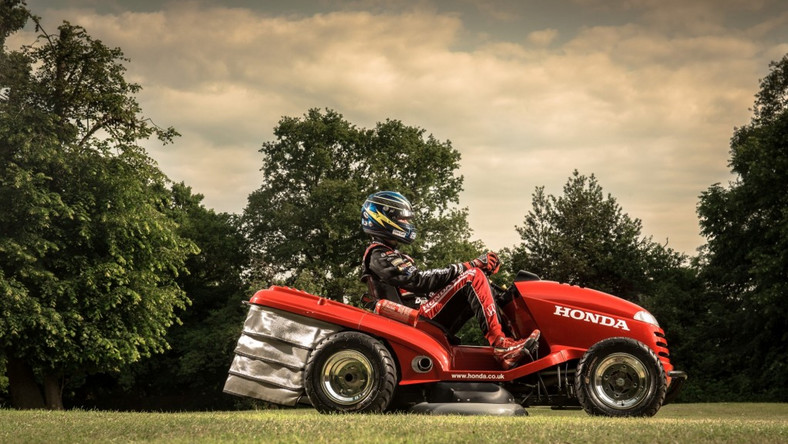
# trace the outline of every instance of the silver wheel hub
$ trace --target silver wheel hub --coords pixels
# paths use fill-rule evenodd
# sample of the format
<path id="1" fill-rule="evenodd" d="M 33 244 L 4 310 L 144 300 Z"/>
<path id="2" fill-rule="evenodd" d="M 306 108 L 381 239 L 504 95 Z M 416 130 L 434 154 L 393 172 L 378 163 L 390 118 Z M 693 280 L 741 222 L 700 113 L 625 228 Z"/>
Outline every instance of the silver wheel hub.
<path id="1" fill-rule="evenodd" d="M 341 405 L 353 405 L 367 397 L 372 392 L 373 384 L 373 370 L 369 359 L 363 354 L 355 350 L 343 350 L 332 355 L 327 359 L 320 374 L 320 384 L 325 394 L 334 402 Z"/>
<path id="2" fill-rule="evenodd" d="M 592 392 L 597 399 L 609 407 L 616 409 L 628 409 L 638 405 L 645 400 L 652 390 L 649 371 L 641 360 L 627 353 L 615 353 L 603 358 L 596 367 L 592 376 Z"/>

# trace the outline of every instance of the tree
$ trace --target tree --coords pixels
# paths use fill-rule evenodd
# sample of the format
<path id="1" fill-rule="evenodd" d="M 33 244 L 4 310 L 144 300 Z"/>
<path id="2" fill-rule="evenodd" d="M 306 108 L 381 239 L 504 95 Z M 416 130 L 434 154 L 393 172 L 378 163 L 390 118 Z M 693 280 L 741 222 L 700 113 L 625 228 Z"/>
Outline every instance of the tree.
<path id="1" fill-rule="evenodd" d="M 400 191 L 410 199 L 415 209 L 419 236 L 409 251 L 424 264 L 441 266 L 476 254 L 479 246 L 470 242 L 465 210 L 455 209 L 463 179 L 454 175 L 461 155 L 447 142 L 441 142 L 430 136 L 426 137 L 423 129 L 406 126 L 396 119 L 378 123 L 374 129 L 360 129 L 345 120 L 336 111 L 311 109 L 302 118 L 284 117 L 274 131 L 277 140 L 263 144 L 263 185 L 250 195 L 244 214 L 244 224 L 253 248 L 255 264 L 253 268 L 261 283 L 281 282 L 334 299 L 350 298 L 355 301 L 363 291 L 359 279 L 359 262 L 368 239 L 360 230 L 360 209 L 365 197 L 375 191 L 388 189 Z"/>
<path id="2" fill-rule="evenodd" d="M 684 262 L 684 257 L 653 242 L 649 238 L 641 237 L 641 220 L 630 218 L 611 195 L 604 196 L 602 188 L 593 174 L 589 177 L 580 174 L 575 170 L 564 186 L 564 196 L 545 196 L 544 187 L 538 187 L 533 196 L 533 208 L 526 215 L 523 226 L 516 228 L 523 242 L 512 251 L 510 260 L 512 270 L 524 269 L 533 271 L 545 278 L 598 289 L 635 301 L 647 293 L 654 279 L 652 271 Z"/>
<path id="3" fill-rule="evenodd" d="M 4 38 L 20 28 L 29 16 L 42 34 L 35 44 L 8 53 L 3 45 L 0 79 L 0 238 L 0 353 L 6 357 L 11 396 L 14 406 L 61 408 L 64 383 L 92 372 L 116 370 L 147 355 L 166 350 L 165 331 L 176 320 L 175 309 L 184 308 L 188 301 L 176 281 L 188 255 L 197 252 L 193 244 L 178 234 L 166 178 L 137 142 L 155 135 L 166 144 L 177 134 L 172 128 L 160 129 L 143 116 L 134 95 L 141 87 L 124 79 L 123 54 L 93 39 L 81 28 L 64 22 L 56 36 L 42 32 L 38 18 L 30 15 L 22 2 L 10 1 L 0 4 L 0 35 Z"/>
<path id="4" fill-rule="evenodd" d="M 716 329 L 709 332 L 712 343 L 709 351 L 719 358 L 711 364 L 737 399 L 788 400 L 788 384 L 784 376 L 788 371 L 788 278 L 788 198 L 785 192 L 788 187 L 788 54 L 779 61 L 770 63 L 771 72 L 761 81 L 753 109 L 753 118 L 749 124 L 735 130 L 731 142 L 729 166 L 737 178 L 725 187 L 718 184 L 713 185 L 701 195 L 698 210 L 702 234 L 707 238 L 704 273 L 714 303 L 708 312 Z"/>
<path id="5" fill-rule="evenodd" d="M 170 410 L 230 408 L 238 401 L 222 395 L 222 390 L 237 341 L 240 327 L 245 319 L 246 308 L 240 303 L 250 297 L 243 275 L 249 261 L 247 242 L 240 229 L 239 216 L 215 212 L 201 205 L 203 195 L 193 193 L 184 183 L 173 185 L 172 192 L 179 234 L 193 241 L 200 249 L 199 253 L 188 258 L 186 264 L 189 274 L 179 274 L 177 281 L 191 302 L 189 308 L 180 315 L 181 323 L 168 329 L 166 339 L 171 348 L 165 352 L 129 365 L 119 374 L 103 374 L 90 377 L 81 389 L 75 393 L 73 402 L 79 406 L 127 410 Z"/>
<path id="6" fill-rule="evenodd" d="M 241 230 L 240 216 L 226 213 L 216 213 L 200 204 L 204 196 L 191 194 L 191 189 L 182 184 L 176 184 L 173 188 L 176 203 L 182 210 L 179 233 L 194 242 L 200 248 L 200 254 L 189 257 L 186 264 L 189 273 L 179 276 L 178 282 L 191 301 L 191 307 L 181 316 L 182 324 L 174 327 L 168 337 L 172 345 L 172 355 L 177 361 L 172 377 L 157 377 L 162 387 L 167 383 L 169 393 L 188 392 L 192 395 L 191 404 L 203 408 L 216 408 L 218 396 L 222 396 L 222 390 L 238 339 L 239 329 L 246 317 L 247 309 L 241 302 L 251 297 L 244 275 L 249 263 L 249 244 Z M 162 366 L 161 371 L 167 370 L 167 366 Z"/>

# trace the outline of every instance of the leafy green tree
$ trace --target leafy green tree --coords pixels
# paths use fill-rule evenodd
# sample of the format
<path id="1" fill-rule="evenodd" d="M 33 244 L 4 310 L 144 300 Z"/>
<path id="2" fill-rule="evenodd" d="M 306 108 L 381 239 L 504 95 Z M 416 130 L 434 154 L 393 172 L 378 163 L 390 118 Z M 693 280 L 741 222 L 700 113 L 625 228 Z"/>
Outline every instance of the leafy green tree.
<path id="1" fill-rule="evenodd" d="M 454 176 L 461 156 L 448 141 L 442 143 L 431 136 L 426 137 L 423 129 L 407 126 L 396 119 L 378 123 L 374 129 L 357 128 L 335 111 L 311 109 L 302 118 L 284 117 L 274 131 L 277 140 L 263 144 L 263 185 L 250 195 L 243 220 L 254 251 L 254 271 L 259 282 L 265 284 L 280 282 L 338 300 L 348 297 L 355 301 L 363 291 L 359 279 L 359 263 L 368 239 L 360 230 L 360 209 L 365 197 L 375 191 L 388 189 L 402 192 L 414 205 L 419 237 L 409 250 L 422 264 L 442 266 L 449 262 L 472 257 L 480 247 L 470 242 L 466 210 L 454 208 L 462 185 L 462 177 Z"/>
<path id="2" fill-rule="evenodd" d="M 180 235 L 193 241 L 200 249 L 199 253 L 188 258 L 186 265 L 189 272 L 180 274 L 176 280 L 191 302 L 190 307 L 179 316 L 182 322 L 168 329 L 166 339 L 171 348 L 165 352 L 129 365 L 119 374 L 103 374 L 89 377 L 83 387 L 75 392 L 72 401 L 74 405 L 123 410 L 171 410 L 232 408 L 238 399 L 222 395 L 223 386 L 246 311 L 241 302 L 250 296 L 243 275 L 248 263 L 248 244 L 240 229 L 239 216 L 215 212 L 202 206 L 203 195 L 192 193 L 190 188 L 181 183 L 172 187 L 175 214 Z"/>
<path id="3" fill-rule="evenodd" d="M 6 357 L 11 396 L 14 406 L 61 408 L 64 384 L 90 372 L 113 371 L 140 358 L 166 349 L 165 331 L 176 320 L 175 309 L 184 308 L 188 301 L 176 281 L 188 255 L 197 251 L 193 244 L 178 234 L 166 178 L 137 143 L 154 135 L 166 143 L 177 133 L 172 129 L 160 129 L 143 116 L 134 96 L 140 87 L 124 80 L 123 54 L 91 38 L 82 28 L 64 23 L 53 36 L 41 31 L 37 17 L 30 16 L 23 3 L 14 1 L 0 3 L 0 36 L 6 37 L 24 25 L 23 17 L 31 17 L 42 34 L 35 44 L 10 52 L 3 46 L 0 70 L 0 226 L 0 353 Z"/>
<path id="4" fill-rule="evenodd" d="M 183 324 L 174 327 L 168 336 L 178 363 L 175 374 L 181 384 L 169 384 L 171 394 L 181 388 L 192 393 L 195 399 L 193 405 L 201 402 L 203 407 L 211 407 L 205 401 L 210 395 L 216 401 L 216 395 L 221 393 L 236 344 L 240 327 L 243 323 L 247 309 L 241 304 L 251 296 L 244 276 L 249 263 L 249 244 L 241 230 L 240 216 L 226 213 L 216 213 L 200 204 L 204 196 L 192 194 L 190 188 L 178 183 L 173 188 L 176 205 L 183 210 L 179 232 L 182 236 L 191 240 L 199 247 L 200 253 L 189 258 L 186 264 L 189 273 L 178 277 L 178 282 L 191 301 L 191 306 L 180 316 Z"/>
<path id="5" fill-rule="evenodd" d="M 738 399 L 788 400 L 788 335 L 788 247 L 788 114 L 788 54 L 779 61 L 770 64 L 771 71 L 761 82 L 756 98 L 751 123 L 735 130 L 731 140 L 730 167 L 737 178 L 725 187 L 715 184 L 702 194 L 698 208 L 702 233 L 707 239 L 704 273 L 713 302 L 709 307 L 710 323 L 716 328 L 708 331 L 710 351 L 717 358 L 708 366 L 715 370 L 719 380 L 724 380 L 731 393 Z"/>
<path id="6" fill-rule="evenodd" d="M 589 177 L 580 174 L 575 170 L 564 186 L 564 194 L 558 197 L 544 194 L 544 187 L 538 187 L 533 196 L 533 208 L 525 216 L 524 225 L 516 228 L 523 242 L 512 250 L 509 262 L 512 271 L 523 269 L 533 271 L 544 278 L 599 289 L 636 302 L 645 294 L 654 280 L 653 272 L 656 268 L 679 264 L 684 260 L 682 256 L 653 242 L 650 238 L 641 237 L 641 222 L 626 215 L 612 195 L 605 196 L 601 187 L 593 174 Z"/>

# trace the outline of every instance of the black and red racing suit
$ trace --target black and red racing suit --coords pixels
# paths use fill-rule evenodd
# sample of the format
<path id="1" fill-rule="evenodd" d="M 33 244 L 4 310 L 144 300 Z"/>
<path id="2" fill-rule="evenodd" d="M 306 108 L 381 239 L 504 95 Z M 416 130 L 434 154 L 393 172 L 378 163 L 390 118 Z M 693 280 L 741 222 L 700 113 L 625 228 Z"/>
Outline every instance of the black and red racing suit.
<path id="1" fill-rule="evenodd" d="M 403 296 L 410 295 L 426 297 L 427 301 L 419 306 L 419 314 L 438 323 L 447 329 L 450 334 L 454 335 L 468 319 L 475 315 L 479 322 L 480 327 L 487 340 L 492 344 L 503 334 L 496 304 L 487 276 L 481 269 L 459 263 L 449 265 L 444 268 L 421 270 L 416 267 L 412 258 L 396 249 L 383 243 L 373 242 L 364 252 L 362 278 L 368 285 L 373 303 L 380 299 L 387 299 L 402 304 Z"/>

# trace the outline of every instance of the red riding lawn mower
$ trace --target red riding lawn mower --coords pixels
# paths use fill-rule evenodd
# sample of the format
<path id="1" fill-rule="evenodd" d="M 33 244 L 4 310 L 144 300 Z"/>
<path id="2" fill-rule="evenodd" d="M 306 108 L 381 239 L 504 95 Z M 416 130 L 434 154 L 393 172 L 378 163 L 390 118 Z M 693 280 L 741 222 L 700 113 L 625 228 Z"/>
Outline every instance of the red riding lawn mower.
<path id="1" fill-rule="evenodd" d="M 489 346 L 461 345 L 439 325 L 425 318 L 401 316 L 410 309 L 372 312 L 290 288 L 274 287 L 256 292 L 249 302 L 249 311 L 223 391 L 234 395 L 247 396 L 286 406 L 310 404 L 323 413 L 406 411 L 433 414 L 526 415 L 525 406 L 548 405 L 558 408 L 582 407 L 588 414 L 612 416 L 651 416 L 677 396 L 688 375 L 672 368 L 665 334 L 651 314 L 638 305 L 599 291 L 540 279 L 522 270 L 500 299 L 501 315 L 511 337 L 525 337 L 536 328 L 542 331 L 537 352 L 512 369 L 502 371 Z"/>

